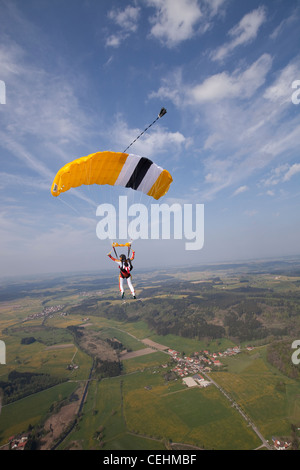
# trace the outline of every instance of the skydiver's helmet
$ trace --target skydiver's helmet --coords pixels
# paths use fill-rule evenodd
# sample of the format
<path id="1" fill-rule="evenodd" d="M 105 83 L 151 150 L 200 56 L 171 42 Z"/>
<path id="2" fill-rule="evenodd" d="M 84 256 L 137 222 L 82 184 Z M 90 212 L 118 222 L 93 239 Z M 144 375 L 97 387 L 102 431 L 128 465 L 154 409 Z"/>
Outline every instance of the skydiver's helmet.
<path id="1" fill-rule="evenodd" d="M 123 262 L 127 261 L 126 260 L 126 256 L 123 254 L 120 255 L 120 260 Z"/>

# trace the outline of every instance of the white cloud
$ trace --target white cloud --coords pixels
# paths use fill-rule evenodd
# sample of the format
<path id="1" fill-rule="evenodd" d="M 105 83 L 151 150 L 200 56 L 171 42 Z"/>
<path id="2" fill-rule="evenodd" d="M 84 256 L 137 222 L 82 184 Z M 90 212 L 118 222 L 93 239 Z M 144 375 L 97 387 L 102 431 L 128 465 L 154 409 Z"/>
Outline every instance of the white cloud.
<path id="1" fill-rule="evenodd" d="M 163 84 L 157 92 L 152 92 L 149 97 L 153 98 L 156 97 L 170 99 L 176 106 L 185 105 L 198 105 L 203 103 L 216 102 L 223 100 L 229 100 L 235 98 L 246 99 L 250 97 L 265 83 L 267 75 L 272 65 L 272 57 L 268 54 L 263 54 L 260 58 L 248 67 L 243 70 L 237 69 L 230 74 L 226 71 L 210 76 L 201 83 L 193 86 L 189 84 L 184 84 L 182 78 L 182 74 L 179 69 L 168 78 L 163 79 Z"/>
<path id="2" fill-rule="evenodd" d="M 137 28 L 137 21 L 139 17 L 140 12 L 140 8 L 136 7 L 128 6 L 123 10 L 112 10 L 108 13 L 108 17 L 124 30 L 132 32 L 135 32 Z"/>
<path id="3" fill-rule="evenodd" d="M 183 82 L 182 72 L 182 68 L 178 68 L 174 71 L 172 71 L 168 77 L 163 77 L 161 81 L 162 85 L 158 91 L 149 93 L 149 98 L 154 98 L 165 99 L 169 100 L 174 103 L 179 108 L 183 103 L 183 99 L 186 87 L 186 86 Z"/>
<path id="4" fill-rule="evenodd" d="M 222 11 L 222 7 L 227 3 L 227 0 L 203 0 L 204 1 L 202 3 L 204 8 L 205 6 L 208 10 L 208 15 L 212 17 L 216 15 L 221 11 Z"/>
<path id="5" fill-rule="evenodd" d="M 268 176 L 260 181 L 260 184 L 267 187 L 273 186 L 273 187 L 281 183 L 284 183 L 289 181 L 292 177 L 300 172 L 300 163 L 295 163 L 291 165 L 287 164 L 280 165 L 277 167 L 272 169 Z"/>
<path id="6" fill-rule="evenodd" d="M 119 47 L 123 41 L 129 37 L 129 35 L 137 31 L 138 26 L 138 22 L 140 14 L 140 7 L 134 7 L 129 5 L 123 10 L 118 9 L 116 10 L 111 10 L 108 14 L 108 18 L 114 23 L 118 26 L 118 33 L 115 33 L 108 36 L 106 40 L 106 46 L 115 47 Z"/>
<path id="7" fill-rule="evenodd" d="M 272 169 L 268 177 L 263 179 L 261 182 L 264 186 L 274 186 L 278 184 L 278 183 L 282 181 L 283 174 L 287 172 L 288 168 L 288 164 L 284 164 L 279 166 L 274 169 Z"/>
<path id="8" fill-rule="evenodd" d="M 285 152 L 298 151 L 299 145 L 300 125 L 296 124 L 297 120 L 294 121 L 290 118 L 286 123 L 282 124 L 280 129 L 274 129 L 272 139 L 270 139 L 262 146 L 261 150 L 265 155 L 269 155 L 272 159 L 273 158 L 282 154 L 282 156 Z"/>
<path id="9" fill-rule="evenodd" d="M 236 196 L 248 190 L 249 189 L 248 186 L 244 185 L 242 186 L 240 186 L 233 194 L 233 196 Z"/>
<path id="10" fill-rule="evenodd" d="M 116 48 L 120 46 L 124 39 L 124 36 L 122 35 L 118 35 L 112 34 L 114 35 L 110 35 L 106 40 L 106 46 L 110 47 L 114 47 Z"/>
<path id="11" fill-rule="evenodd" d="M 212 60 L 217 61 L 222 60 L 232 52 L 236 47 L 247 44 L 253 41 L 257 36 L 259 30 L 262 25 L 266 20 L 266 11 L 264 7 L 260 7 L 247 14 L 241 19 L 239 23 L 230 30 L 228 34 L 232 39 L 220 47 L 215 51 L 211 55 Z"/>
<path id="12" fill-rule="evenodd" d="M 289 169 L 284 176 L 283 179 L 284 182 L 288 181 L 296 174 L 300 172 L 300 163 L 294 163 Z"/>
<path id="13" fill-rule="evenodd" d="M 198 34 L 204 34 L 212 25 L 212 19 L 222 11 L 224 6 L 229 0 L 203 0 L 200 2 L 197 0 L 144 0 L 145 5 L 155 9 L 155 14 L 149 16 L 149 20 L 151 27 L 149 37 L 157 39 L 164 45 L 171 48 L 182 42 L 192 38 Z M 118 9 L 112 9 L 108 14 L 108 19 L 118 26 L 119 31 L 107 36 L 106 41 L 106 46 L 118 48 L 132 33 L 137 31 L 138 25 L 141 15 L 141 7 L 127 6 L 124 10 Z"/>
<path id="14" fill-rule="evenodd" d="M 197 0 L 147 0 L 148 6 L 156 7 L 156 14 L 149 19 L 152 24 L 151 35 L 169 47 L 173 47 L 182 41 L 184 41 L 193 37 L 195 33 L 195 28 L 202 16 Z"/>
<path id="15" fill-rule="evenodd" d="M 278 104 L 286 103 L 290 103 L 293 90 L 292 89 L 292 84 L 295 79 L 299 77 L 300 71 L 300 63 L 299 58 L 288 64 L 285 68 L 281 70 L 273 84 L 266 89 L 264 94 L 264 98 Z"/>

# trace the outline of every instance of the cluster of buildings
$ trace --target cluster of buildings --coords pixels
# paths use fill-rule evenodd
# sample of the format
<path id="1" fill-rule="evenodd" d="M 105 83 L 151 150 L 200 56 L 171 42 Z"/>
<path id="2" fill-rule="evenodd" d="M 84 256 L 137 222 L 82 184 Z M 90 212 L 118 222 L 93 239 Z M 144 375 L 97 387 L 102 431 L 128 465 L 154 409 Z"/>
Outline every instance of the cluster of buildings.
<path id="1" fill-rule="evenodd" d="M 286 441 L 280 440 L 277 438 L 276 437 L 272 437 L 272 441 L 275 449 L 278 450 L 286 450 L 291 446 L 291 442 L 290 441 Z"/>
<path id="2" fill-rule="evenodd" d="M 13 436 L 9 438 L 9 448 L 12 450 L 24 450 L 28 440 L 28 436 L 24 436 L 18 437 Z"/>
<path id="3" fill-rule="evenodd" d="M 196 374 L 191 377 L 185 377 L 183 378 L 183 382 L 189 387 L 199 386 L 202 387 L 206 387 L 212 384 L 212 382 L 208 380 L 207 380 L 202 376 L 200 374 Z"/>
<path id="4" fill-rule="evenodd" d="M 168 352 L 177 364 L 172 370 L 174 372 L 179 376 L 183 378 L 187 376 L 196 374 L 201 371 L 210 372 L 214 366 L 220 367 L 222 364 L 219 358 L 229 356 L 234 356 L 240 352 L 240 348 L 236 346 L 232 348 L 228 348 L 225 352 L 211 353 L 206 350 L 198 352 L 193 353 L 192 356 L 186 356 L 182 357 L 178 351 L 172 349 L 168 349 L 167 353 Z"/>
<path id="5" fill-rule="evenodd" d="M 25 319 L 25 321 L 31 320 L 39 318 L 44 318 L 49 316 L 51 318 L 54 314 L 58 312 L 60 312 L 61 316 L 65 316 L 68 314 L 65 312 L 61 312 L 60 311 L 64 308 L 64 305 L 58 305 L 54 306 L 51 306 L 44 308 L 42 312 L 37 313 L 28 315 Z"/>
<path id="6" fill-rule="evenodd" d="M 76 364 L 68 364 L 66 368 L 66 370 L 76 370 L 80 367 Z"/>

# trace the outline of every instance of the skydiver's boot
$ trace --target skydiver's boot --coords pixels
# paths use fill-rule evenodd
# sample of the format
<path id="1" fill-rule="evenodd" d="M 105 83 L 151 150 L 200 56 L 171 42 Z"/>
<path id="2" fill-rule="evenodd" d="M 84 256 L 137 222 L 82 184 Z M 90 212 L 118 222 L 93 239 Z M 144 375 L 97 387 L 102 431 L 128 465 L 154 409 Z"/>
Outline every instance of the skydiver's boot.
<path id="1" fill-rule="evenodd" d="M 124 292 L 122 292 L 121 297 L 123 300 L 124 296 Z"/>
<path id="2" fill-rule="evenodd" d="M 136 299 L 136 295 L 134 293 L 133 295 L 133 299 Z"/>

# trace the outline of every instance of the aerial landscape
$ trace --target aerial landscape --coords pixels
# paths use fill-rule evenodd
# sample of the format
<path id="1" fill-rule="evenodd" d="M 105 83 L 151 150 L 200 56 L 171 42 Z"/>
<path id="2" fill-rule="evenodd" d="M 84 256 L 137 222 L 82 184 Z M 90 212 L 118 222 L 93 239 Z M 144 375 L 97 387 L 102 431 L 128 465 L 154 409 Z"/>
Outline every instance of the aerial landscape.
<path id="1" fill-rule="evenodd" d="M 64 449 L 127 450 L 274 449 L 298 449 L 300 440 L 300 367 L 292 363 L 292 342 L 300 337 L 300 260 L 275 261 L 206 266 L 200 269 L 162 270 L 152 273 L 150 282 L 148 273 L 140 273 L 136 282 L 137 300 L 126 296 L 123 302 L 110 286 L 111 279 L 92 273 L 5 282 L 0 289 L 1 311 L 0 331 L 6 345 L 7 364 L 1 366 L 2 407 L 0 425 L 0 448 Z"/>
<path id="2" fill-rule="evenodd" d="M 300 156 L 300 27 L 300 0 L 0 0 L 0 449 L 23 461 L 27 456 L 50 455 L 57 459 L 66 450 L 77 466 L 78 454 L 91 465 L 200 465 L 216 451 L 247 451 L 257 459 L 276 454 L 285 460 L 300 448 Z"/>

